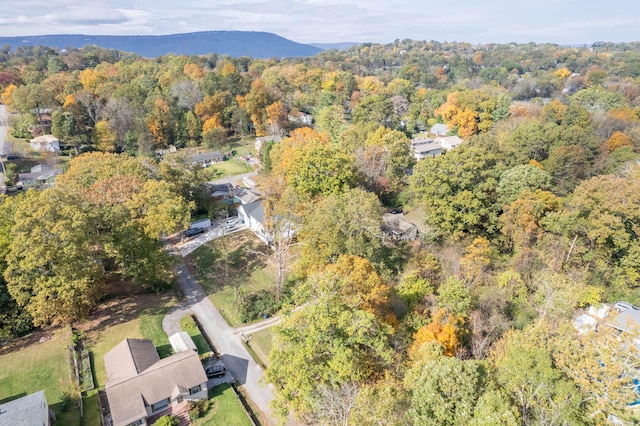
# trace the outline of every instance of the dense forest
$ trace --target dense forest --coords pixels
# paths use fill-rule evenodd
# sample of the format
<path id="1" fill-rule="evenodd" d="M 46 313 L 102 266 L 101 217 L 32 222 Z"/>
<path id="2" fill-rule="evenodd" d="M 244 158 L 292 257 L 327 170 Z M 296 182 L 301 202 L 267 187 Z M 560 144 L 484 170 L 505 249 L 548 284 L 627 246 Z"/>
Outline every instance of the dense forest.
<path id="1" fill-rule="evenodd" d="M 12 124 L 16 137 L 26 137 L 50 131 L 64 142 L 74 159 L 53 189 L 4 198 L 0 211 L 0 256 L 4 280 L 0 287 L 0 329 L 6 339 L 36 326 L 84 319 L 116 275 L 152 289 L 171 283 L 169 263 L 160 236 L 185 227 L 191 212 L 206 208 L 201 186 L 207 176 L 197 168 L 154 158 L 154 150 L 168 146 L 225 149 L 230 138 L 267 137 L 259 154 L 264 165 L 258 186 L 264 195 L 265 227 L 273 238 L 272 253 L 279 270 L 272 296 L 286 314 L 276 333 L 266 378 L 277 390 L 275 409 L 284 418 L 291 409 L 297 418 L 312 424 L 447 425 L 558 425 L 603 424 L 614 417 L 634 423 L 640 416 L 628 406 L 636 399 L 638 353 L 629 338 L 604 325 L 595 332 L 578 334 L 571 321 L 578 310 L 602 302 L 640 302 L 640 43 L 599 43 L 579 48 L 545 44 L 472 44 L 399 40 L 387 45 L 365 43 L 343 51 L 327 51 L 310 58 L 271 60 L 217 56 L 164 56 L 153 60 L 95 47 L 60 51 L 41 47 L 0 50 L 0 89 L 2 100 L 16 114 Z M 416 162 L 409 141 L 441 122 L 465 143 L 442 155 Z M 418 241 L 392 244 L 380 233 L 383 212 L 400 208 L 421 230 Z M 303 113 L 313 116 L 312 127 L 291 119 Z M 51 129 L 42 120 L 42 111 L 51 111 Z"/>

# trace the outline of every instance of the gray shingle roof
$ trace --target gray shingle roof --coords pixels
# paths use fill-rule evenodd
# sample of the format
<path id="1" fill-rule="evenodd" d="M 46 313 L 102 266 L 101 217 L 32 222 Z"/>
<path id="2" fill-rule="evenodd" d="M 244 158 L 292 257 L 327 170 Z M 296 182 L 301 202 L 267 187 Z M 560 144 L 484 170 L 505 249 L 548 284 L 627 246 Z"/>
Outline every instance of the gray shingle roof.
<path id="1" fill-rule="evenodd" d="M 49 416 L 48 407 L 43 390 L 36 392 L 0 405 L 0 425 L 23 426 L 45 426 L 49 424 Z"/>
<path id="2" fill-rule="evenodd" d="M 107 372 L 107 382 L 105 388 L 109 402 L 114 425 L 127 424 L 146 416 L 145 404 L 150 405 L 185 392 L 194 387 L 207 382 L 207 378 L 197 353 L 193 351 L 182 352 L 160 360 L 154 347 L 155 357 L 150 354 L 149 344 L 153 348 L 153 343 L 149 340 L 135 339 L 126 339 L 105 355 L 104 359 Z M 113 373 L 121 368 L 130 373 L 132 372 L 131 363 L 135 364 L 135 371 L 126 378 L 123 372 Z M 123 351 L 128 349 L 131 353 L 128 357 Z M 149 366 L 149 362 L 154 358 L 158 360 Z M 111 379 L 115 376 L 116 380 Z"/>

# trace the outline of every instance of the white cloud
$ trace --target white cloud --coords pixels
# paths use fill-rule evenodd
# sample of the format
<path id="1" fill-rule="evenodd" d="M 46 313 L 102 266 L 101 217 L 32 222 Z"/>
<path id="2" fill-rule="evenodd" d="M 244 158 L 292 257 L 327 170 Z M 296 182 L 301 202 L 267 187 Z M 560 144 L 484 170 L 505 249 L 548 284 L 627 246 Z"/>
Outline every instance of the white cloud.
<path id="1" fill-rule="evenodd" d="M 181 0 L 17 0 L 8 8 L 0 8 L 0 34 L 7 36 L 55 33 L 124 34 L 165 34 L 196 31 L 225 30 L 244 30 L 273 32 L 298 42 L 326 42 L 357 41 L 390 42 L 396 39 L 453 40 L 474 42 L 537 41 L 551 41 L 561 43 L 590 42 L 596 40 L 630 41 L 639 38 L 635 29 L 640 19 L 640 3 L 632 0 L 608 0 L 605 7 L 600 0 L 541 0 L 523 3 L 510 0 L 462 0 L 446 3 L 423 0 Z"/>

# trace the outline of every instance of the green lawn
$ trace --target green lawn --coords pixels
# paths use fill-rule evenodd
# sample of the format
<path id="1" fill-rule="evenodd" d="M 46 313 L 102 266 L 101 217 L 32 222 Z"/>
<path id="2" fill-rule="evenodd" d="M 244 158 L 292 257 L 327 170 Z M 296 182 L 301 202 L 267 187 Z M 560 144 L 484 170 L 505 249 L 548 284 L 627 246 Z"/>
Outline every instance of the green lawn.
<path id="1" fill-rule="evenodd" d="M 17 344 L 22 344 L 21 348 L 0 355 L 0 401 L 26 395 L 44 389 L 46 398 L 50 407 L 55 413 L 59 424 L 70 425 L 80 425 L 80 415 L 78 409 L 70 408 L 63 413 L 62 401 L 64 392 L 71 388 L 71 372 L 65 351 L 66 346 L 70 343 L 70 331 L 66 329 L 58 329 L 53 334 L 53 338 L 42 343 L 30 340 L 28 336 Z"/>
<path id="2" fill-rule="evenodd" d="M 182 330 L 187 332 L 189 334 L 197 348 L 199 354 L 206 354 L 210 352 L 209 346 L 207 342 L 193 318 L 188 315 L 181 319 L 180 323 Z"/>
<path id="3" fill-rule="evenodd" d="M 242 160 L 238 158 L 232 158 L 232 159 L 213 165 L 207 169 L 213 171 L 216 179 L 232 176 L 249 172 L 251 172 L 253 169 Z"/>
<path id="4" fill-rule="evenodd" d="M 251 426 L 252 424 L 242 404 L 238 399 L 232 388 L 227 384 L 222 384 L 210 390 L 210 397 L 213 401 L 213 406 L 206 416 L 191 423 L 195 426 L 216 426 L 220 425 L 231 426 Z"/>
<path id="5" fill-rule="evenodd" d="M 251 338 L 248 344 L 258 358 L 259 363 L 261 363 L 264 367 L 268 366 L 268 356 L 273 346 L 273 333 L 272 328 L 268 328 L 262 330 L 251 333 Z"/>
<path id="6" fill-rule="evenodd" d="M 274 282 L 274 270 L 263 256 L 247 251 L 247 249 L 256 250 L 267 252 L 267 248 L 251 231 L 247 230 L 226 236 L 227 247 L 229 254 L 229 275 L 228 280 L 224 274 L 222 250 L 220 239 L 213 240 L 200 247 L 188 256 L 188 261 L 196 266 L 196 277 L 215 305 L 231 326 L 239 325 L 236 315 L 237 296 L 242 292 L 246 294 L 271 288 Z"/>

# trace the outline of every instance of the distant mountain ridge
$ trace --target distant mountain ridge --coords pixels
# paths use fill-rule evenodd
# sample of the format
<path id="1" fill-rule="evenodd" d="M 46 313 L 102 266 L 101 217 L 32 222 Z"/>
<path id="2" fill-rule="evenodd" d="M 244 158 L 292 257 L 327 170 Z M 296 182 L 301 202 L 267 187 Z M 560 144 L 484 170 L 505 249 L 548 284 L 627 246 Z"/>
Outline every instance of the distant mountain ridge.
<path id="1" fill-rule="evenodd" d="M 255 58 L 263 58 L 302 57 L 313 56 L 324 49 L 310 45 L 298 43 L 269 32 L 233 31 L 207 31 L 200 32 L 153 36 L 154 35 L 124 35 L 120 36 L 98 35 L 67 34 L 8 37 L 0 37 L 0 45 L 9 45 L 13 48 L 26 45 L 35 46 L 41 45 L 60 49 L 69 47 L 80 48 L 90 44 L 109 49 L 115 49 L 135 53 L 144 57 L 155 57 L 169 54 L 186 55 L 204 55 L 213 53 L 235 57 L 248 56 Z"/>
<path id="2" fill-rule="evenodd" d="M 329 50 L 333 49 L 338 50 L 345 50 L 354 46 L 361 44 L 361 42 L 342 42 L 338 43 L 310 43 L 311 46 L 317 47 L 323 50 Z"/>

